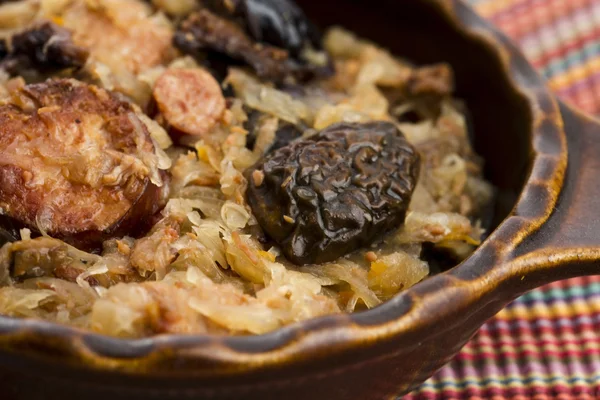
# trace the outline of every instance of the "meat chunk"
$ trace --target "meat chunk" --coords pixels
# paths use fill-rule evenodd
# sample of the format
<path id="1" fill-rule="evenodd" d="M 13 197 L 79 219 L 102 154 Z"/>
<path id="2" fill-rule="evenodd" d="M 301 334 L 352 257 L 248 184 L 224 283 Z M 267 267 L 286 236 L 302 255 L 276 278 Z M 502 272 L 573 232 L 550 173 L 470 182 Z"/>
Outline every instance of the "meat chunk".
<path id="1" fill-rule="evenodd" d="M 14 229 L 24 227 L 47 233 L 79 247 L 95 248 L 107 237 L 134 233 L 143 226 L 147 216 L 156 212 L 161 199 L 164 174 L 159 168 L 160 162 L 147 128 L 138 117 L 130 104 L 119 100 L 113 94 L 97 87 L 73 80 L 56 79 L 15 88 L 0 106 L 0 204 L 1 224 Z"/>
<path id="2" fill-rule="evenodd" d="M 232 18 L 249 33 L 252 38 L 259 42 L 269 44 L 289 51 L 294 56 L 300 56 L 303 49 L 309 46 L 315 49 L 321 49 L 321 34 L 307 17 L 294 0 L 204 0 L 205 5 L 219 14 Z"/>
<path id="3" fill-rule="evenodd" d="M 216 15 L 204 9 L 193 14 L 183 22 L 182 26 L 175 35 L 175 43 L 182 52 L 194 55 L 203 50 L 211 50 L 222 53 L 251 65 L 260 77 L 278 80 L 283 79 L 289 72 L 289 56 L 287 51 L 270 46 L 263 46 L 252 41 L 241 28 L 231 21 L 227 20 Z"/>
<path id="4" fill-rule="evenodd" d="M 34 26 L 15 34 L 8 42 L 2 41 L 0 46 L 2 50 L 0 56 L 2 60 L 0 66 L 11 74 L 16 74 L 24 68 L 33 68 L 42 72 L 49 72 L 69 68 L 80 68 L 85 65 L 88 55 L 87 50 L 74 44 L 69 31 L 50 22 L 46 22 Z"/>
<path id="5" fill-rule="evenodd" d="M 154 86 L 153 94 L 161 113 L 168 123 L 177 130 L 190 135 L 202 135 L 208 133 L 221 117 L 225 109 L 225 100 L 218 82 L 213 78 L 211 74 L 200 68 L 178 69 L 173 68 L 166 71 L 159 77 Z"/>
<path id="6" fill-rule="evenodd" d="M 181 25 L 175 34 L 174 39 L 175 45 L 186 54 L 197 55 L 203 51 L 225 55 L 235 60 L 241 61 L 251 66 L 260 78 L 281 82 L 289 77 L 304 80 L 320 75 L 326 75 L 331 72 L 329 60 L 324 53 L 320 56 L 313 56 L 310 60 L 292 56 L 287 49 L 273 46 L 266 42 L 257 41 L 249 36 L 241 24 L 216 14 L 206 9 L 201 9 L 188 17 Z"/>

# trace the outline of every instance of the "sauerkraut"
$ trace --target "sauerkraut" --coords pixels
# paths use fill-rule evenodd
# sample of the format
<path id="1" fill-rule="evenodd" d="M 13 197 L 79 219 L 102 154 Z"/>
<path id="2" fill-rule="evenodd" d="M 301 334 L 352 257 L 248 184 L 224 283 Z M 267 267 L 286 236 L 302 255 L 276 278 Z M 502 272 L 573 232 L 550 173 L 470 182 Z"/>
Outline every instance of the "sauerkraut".
<path id="1" fill-rule="evenodd" d="M 23 230 L 22 236 L 0 248 L 0 313 L 15 317 L 40 318 L 119 337 L 140 337 L 162 333 L 262 334 L 292 323 L 332 313 L 357 311 L 375 307 L 430 275 L 425 246 L 443 249 L 456 263 L 471 253 L 482 240 L 481 214 L 493 195 L 493 187 L 482 178 L 482 162 L 470 146 L 462 103 L 447 93 L 453 86 L 451 71 L 445 64 L 425 72 L 340 28 L 330 28 L 323 42 L 337 72 L 332 76 L 294 85 L 282 85 L 260 80 L 250 69 L 238 66 L 227 69 L 228 96 L 215 92 L 214 82 L 204 94 L 202 82 L 193 82 L 198 96 L 210 96 L 204 101 L 219 105 L 208 121 L 197 121 L 204 115 L 194 114 L 191 121 L 200 128 L 186 133 L 187 110 L 199 109 L 198 98 L 190 108 L 185 95 L 168 91 L 186 91 L 178 82 L 160 87 L 159 111 L 151 103 L 152 89 L 177 67 L 200 79 L 209 73 L 202 61 L 184 57 L 170 43 L 177 20 L 199 6 L 193 1 L 136 3 L 126 11 L 113 0 L 24 1 L 0 5 L 0 27 L 5 37 L 35 21 L 49 19 L 73 30 L 75 43 L 90 49 L 91 58 L 76 78 L 116 92 L 135 105 L 157 148 L 154 158 L 142 161 L 152 170 L 168 169 L 163 211 L 153 217 L 153 228 L 141 237 L 116 237 L 106 241 L 100 254 L 87 253 L 57 239 Z M 247 183 L 243 173 L 269 150 L 278 139 L 278 128 L 291 123 L 303 138 L 337 122 L 363 122 L 381 120 L 395 123 L 421 155 L 422 168 L 404 224 L 375 243 L 332 262 L 299 267 L 287 261 L 263 233 L 245 199 Z M 162 184 L 163 178 L 157 173 L 149 178 Z M 265 177 L 255 174 L 257 182 Z"/>

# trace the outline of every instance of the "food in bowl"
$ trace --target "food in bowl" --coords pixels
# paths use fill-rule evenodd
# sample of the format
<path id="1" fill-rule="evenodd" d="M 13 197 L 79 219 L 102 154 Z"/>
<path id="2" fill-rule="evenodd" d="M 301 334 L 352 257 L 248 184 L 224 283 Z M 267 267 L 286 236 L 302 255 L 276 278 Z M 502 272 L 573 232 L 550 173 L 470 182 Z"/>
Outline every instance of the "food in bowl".
<path id="1" fill-rule="evenodd" d="M 493 196 L 493 188 L 482 176 L 483 163 L 470 146 L 464 105 L 453 96 L 452 70 L 445 64 L 417 67 L 339 27 L 330 28 L 323 37 L 290 0 L 135 1 L 95 0 L 27 0 L 0 4 L 1 51 L 0 158 L 0 225 L 6 241 L 0 251 L 0 314 L 43 319 L 120 337 L 140 337 L 163 333 L 262 334 L 289 324 L 323 315 L 373 308 L 443 267 L 463 260 L 476 248 L 485 232 L 480 222 Z"/>

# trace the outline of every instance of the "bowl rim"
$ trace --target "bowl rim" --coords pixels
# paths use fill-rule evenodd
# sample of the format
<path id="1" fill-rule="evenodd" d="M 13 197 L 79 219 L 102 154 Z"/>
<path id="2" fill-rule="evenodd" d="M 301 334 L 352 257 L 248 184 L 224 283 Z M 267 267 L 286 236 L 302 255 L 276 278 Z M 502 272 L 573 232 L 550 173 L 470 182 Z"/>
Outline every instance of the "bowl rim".
<path id="1" fill-rule="evenodd" d="M 449 271 L 429 278 L 373 309 L 351 314 L 328 315 L 289 325 L 272 332 L 256 336 L 162 335 L 139 339 L 123 339 L 110 337 L 81 329 L 40 320 L 22 319 L 0 316 L 0 348 L 38 356 L 41 348 L 28 345 L 35 343 L 44 347 L 51 342 L 65 357 L 60 361 L 97 370 L 114 371 L 131 374 L 184 374 L 171 368 L 173 358 L 184 358 L 193 363 L 198 360 L 212 363 L 212 371 L 191 370 L 185 371 L 186 375 L 236 374 L 293 363 L 322 356 L 333 351 L 362 346 L 410 332 L 418 319 L 419 325 L 435 323 L 438 317 L 431 305 L 442 304 L 457 287 L 464 289 L 466 279 L 472 293 L 464 298 L 464 303 L 455 305 L 456 310 L 475 301 L 510 273 L 502 261 L 510 256 L 510 252 L 549 218 L 563 183 L 567 161 L 566 136 L 562 128 L 562 119 L 557 102 L 546 87 L 543 80 L 511 41 L 479 16 L 461 0 L 420 0 L 431 5 L 459 32 L 491 49 L 501 63 L 513 91 L 523 97 L 529 106 L 533 117 L 531 166 L 528 178 L 513 210 L 470 257 Z M 496 258 L 491 268 L 480 268 L 478 254 L 484 253 L 484 249 L 495 252 Z M 544 201 L 531 204 L 531 190 L 542 187 L 549 194 Z M 547 134 L 550 126 L 553 134 Z"/>

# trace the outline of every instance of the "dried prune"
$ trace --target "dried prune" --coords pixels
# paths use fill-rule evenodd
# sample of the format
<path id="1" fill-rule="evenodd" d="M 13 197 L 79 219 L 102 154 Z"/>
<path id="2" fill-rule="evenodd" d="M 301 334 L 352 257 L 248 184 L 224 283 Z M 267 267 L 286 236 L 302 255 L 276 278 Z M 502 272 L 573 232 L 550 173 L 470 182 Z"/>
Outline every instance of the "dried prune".
<path id="1" fill-rule="evenodd" d="M 247 200 L 264 231 L 280 246 L 285 256 L 291 261 L 299 265 L 331 261 L 344 255 L 359 247 L 369 245 L 381 235 L 402 224 L 416 183 L 420 164 L 419 155 L 393 123 L 379 121 L 367 123 L 341 123 L 333 125 L 309 138 L 296 141 L 272 152 L 246 171 L 248 181 Z"/>
<path id="2" fill-rule="evenodd" d="M 42 72 L 49 72 L 69 68 L 80 68 L 84 66 L 88 57 L 88 51 L 74 44 L 69 31 L 50 22 L 46 22 L 27 29 L 14 35 L 10 39 L 10 46 L 4 41 L 0 47 L 6 51 L 0 52 L 1 60 L 0 64 L 7 72 L 16 74 L 22 68 L 33 68 Z"/>
<path id="3" fill-rule="evenodd" d="M 203 3 L 206 7 L 192 14 L 181 24 L 174 37 L 174 43 L 182 51 L 188 54 L 197 55 L 203 51 L 220 53 L 250 65 L 256 72 L 259 77 L 280 82 L 291 76 L 302 81 L 316 76 L 329 75 L 332 71 L 331 62 L 326 53 L 322 51 L 321 36 L 294 2 L 277 0 L 214 0 Z"/>

